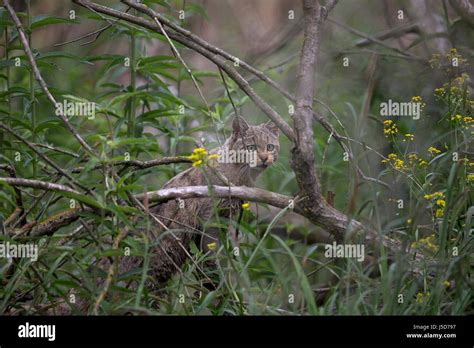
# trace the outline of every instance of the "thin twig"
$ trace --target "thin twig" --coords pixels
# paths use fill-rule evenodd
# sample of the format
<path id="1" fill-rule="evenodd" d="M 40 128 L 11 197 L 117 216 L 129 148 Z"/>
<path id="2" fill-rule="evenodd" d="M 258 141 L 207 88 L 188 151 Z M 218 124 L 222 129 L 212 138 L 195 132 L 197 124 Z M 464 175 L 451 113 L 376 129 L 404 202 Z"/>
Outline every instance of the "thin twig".
<path id="1" fill-rule="evenodd" d="M 93 311 L 92 311 L 94 315 L 98 315 L 98 309 L 101 303 L 104 299 L 112 282 L 118 266 L 118 262 L 112 262 L 107 273 L 107 277 L 102 290 L 96 300 L 93 307 Z M 120 242 L 125 238 L 129 231 L 129 227 L 124 227 L 115 238 L 113 244 L 112 249 L 114 250 L 118 249 Z"/>
<path id="2" fill-rule="evenodd" d="M 354 34 L 358 36 L 366 39 L 370 41 L 388 49 L 396 52 L 404 56 L 406 56 L 419 60 L 425 60 L 420 58 L 419 58 L 410 53 L 404 51 L 395 47 L 393 47 L 380 40 L 348 26 L 332 18 L 328 18 L 328 21 L 337 25 Z"/>
<path id="3" fill-rule="evenodd" d="M 165 157 L 158 159 L 146 161 L 134 160 L 124 160 L 109 162 L 107 163 L 116 166 L 132 167 L 138 169 L 145 169 L 150 168 L 156 166 L 172 164 L 177 163 L 191 163 L 191 160 L 186 156 L 177 156 L 173 157 Z M 79 173 L 83 171 L 85 167 L 78 167 L 72 170 L 73 173 Z M 94 170 L 98 169 L 103 168 L 103 164 L 99 164 L 87 170 Z"/>

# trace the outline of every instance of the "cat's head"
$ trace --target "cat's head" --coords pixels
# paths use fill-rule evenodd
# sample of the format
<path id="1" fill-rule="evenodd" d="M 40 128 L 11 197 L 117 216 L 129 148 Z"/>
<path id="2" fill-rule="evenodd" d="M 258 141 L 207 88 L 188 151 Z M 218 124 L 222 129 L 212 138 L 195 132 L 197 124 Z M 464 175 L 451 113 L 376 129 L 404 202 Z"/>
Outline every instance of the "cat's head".
<path id="1" fill-rule="evenodd" d="M 242 117 L 235 117 L 232 124 L 232 134 L 230 138 L 229 147 L 234 150 L 245 150 L 253 152 L 256 152 L 256 163 L 250 164 L 251 167 L 256 167 L 257 170 L 263 170 L 270 166 L 277 160 L 280 148 L 279 139 L 279 129 L 273 122 L 269 121 L 269 122 L 257 125 L 249 125 Z"/>

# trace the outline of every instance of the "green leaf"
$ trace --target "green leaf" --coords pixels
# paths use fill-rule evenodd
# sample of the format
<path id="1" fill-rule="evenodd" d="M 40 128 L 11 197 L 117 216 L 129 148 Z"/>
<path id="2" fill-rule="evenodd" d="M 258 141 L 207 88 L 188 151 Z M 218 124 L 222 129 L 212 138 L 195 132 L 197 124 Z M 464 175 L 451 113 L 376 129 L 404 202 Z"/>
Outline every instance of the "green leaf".
<path id="1" fill-rule="evenodd" d="M 96 257 L 99 258 L 113 256 L 122 256 L 124 255 L 124 251 L 120 248 L 118 249 L 112 249 L 106 250 L 96 254 Z"/>
<path id="2" fill-rule="evenodd" d="M 89 196 L 83 194 L 79 194 L 71 192 L 62 192 L 63 195 L 67 197 L 72 198 L 89 206 L 92 207 L 100 209 L 104 209 L 104 208 L 101 203 L 94 199 Z"/>
<path id="3" fill-rule="evenodd" d="M 153 4 L 157 4 L 169 9 L 171 9 L 171 7 L 166 0 L 143 0 L 142 3 L 148 6 Z"/>
<path id="4" fill-rule="evenodd" d="M 37 57 L 36 59 L 37 63 L 39 61 L 56 58 L 61 58 L 68 59 L 85 64 L 94 65 L 94 64 L 85 59 L 80 58 L 80 56 L 66 52 L 60 51 L 52 51 L 54 52 L 50 52 L 44 53 Z"/>
<path id="5" fill-rule="evenodd" d="M 79 20 L 73 20 L 61 17 L 46 15 L 38 15 L 40 16 L 35 16 L 32 21 L 31 27 L 33 31 L 34 30 L 40 27 L 57 24 L 79 24 Z"/>
<path id="6" fill-rule="evenodd" d="M 62 122 L 57 119 L 52 119 L 54 120 L 50 120 L 44 121 L 37 125 L 36 130 L 35 128 L 35 133 L 41 133 L 43 130 L 51 128 L 61 128 L 61 126 Z"/>
<path id="7" fill-rule="evenodd" d="M 112 149 L 117 148 L 121 146 L 127 145 L 148 144 L 153 141 L 149 140 L 151 139 L 143 138 L 120 138 L 108 141 L 107 140 L 107 145 L 111 147 Z"/>

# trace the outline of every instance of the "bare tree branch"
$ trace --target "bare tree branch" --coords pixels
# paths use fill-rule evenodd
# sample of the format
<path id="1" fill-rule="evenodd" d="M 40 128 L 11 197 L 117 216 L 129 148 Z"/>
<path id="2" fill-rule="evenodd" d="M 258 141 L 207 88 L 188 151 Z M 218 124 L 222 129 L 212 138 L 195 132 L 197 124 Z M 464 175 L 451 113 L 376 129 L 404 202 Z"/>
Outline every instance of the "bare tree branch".
<path id="1" fill-rule="evenodd" d="M 20 238 L 27 235 L 29 237 L 40 237 L 49 235 L 53 235 L 56 231 L 63 227 L 67 226 L 79 219 L 83 212 L 92 212 L 93 210 L 87 206 L 82 208 L 70 209 L 51 216 L 45 220 L 40 222 L 38 221 L 33 221 L 20 228 L 9 231 L 9 235 L 13 236 L 13 238 Z"/>
<path id="2" fill-rule="evenodd" d="M 320 6 L 316 0 L 306 0 L 303 2 L 304 20 L 304 40 L 297 77 L 296 105 L 294 118 L 294 127 L 296 134 L 296 141 L 293 153 L 292 165 L 294 169 L 301 190 L 308 194 L 313 202 L 321 199 L 319 181 L 314 170 L 314 142 L 312 110 L 314 90 L 314 78 L 316 61 L 320 43 L 320 32 L 323 20 Z"/>
<path id="3" fill-rule="evenodd" d="M 329 205 L 321 194 L 319 180 L 315 171 L 314 151 L 313 116 L 312 108 L 314 91 L 315 71 L 320 43 L 320 35 L 326 14 L 317 0 L 304 0 L 303 4 L 304 18 L 304 39 L 297 79 L 296 105 L 295 114 L 293 118 L 296 137 L 295 147 L 292 151 L 291 165 L 294 171 L 300 190 L 300 194 L 309 197 L 301 202 L 303 213 L 309 220 L 323 226 L 339 240 L 343 240 L 364 230 L 361 224 Z M 366 238 L 373 241 L 377 239 L 376 232 L 369 229 Z"/>
<path id="4" fill-rule="evenodd" d="M 59 192 L 65 192 L 69 193 L 80 194 L 80 192 L 63 185 L 37 180 L 18 178 L 0 177 L 0 182 L 4 182 L 10 185 L 14 186 L 35 188 L 45 190 Z"/>
<path id="5" fill-rule="evenodd" d="M 329 0 L 325 5 L 323 8 L 325 9 L 325 13 L 323 15 L 325 20 L 327 16 L 332 10 L 338 2 L 338 0 Z"/>
<path id="6" fill-rule="evenodd" d="M 408 23 L 410 24 L 405 24 L 391 29 L 373 37 L 374 39 L 379 40 L 384 40 L 392 38 L 398 38 L 406 34 L 419 34 L 420 32 L 418 23 Z M 364 47 L 369 45 L 374 42 L 369 39 L 362 39 L 356 43 L 356 47 Z"/>

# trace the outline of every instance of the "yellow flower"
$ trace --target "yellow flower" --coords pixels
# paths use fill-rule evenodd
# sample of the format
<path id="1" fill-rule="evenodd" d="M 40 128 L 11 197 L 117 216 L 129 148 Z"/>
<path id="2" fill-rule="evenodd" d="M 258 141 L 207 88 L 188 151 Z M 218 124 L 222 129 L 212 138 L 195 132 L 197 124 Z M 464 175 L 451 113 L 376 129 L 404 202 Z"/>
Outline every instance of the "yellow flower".
<path id="1" fill-rule="evenodd" d="M 467 116 L 463 118 L 463 122 L 466 124 L 470 124 L 470 123 L 474 122 L 474 119 L 471 117 Z"/>
<path id="2" fill-rule="evenodd" d="M 393 166 L 394 164 L 395 169 L 400 170 L 402 170 L 406 168 L 406 167 L 403 160 L 399 159 L 398 159 L 394 162 Z"/>
<path id="3" fill-rule="evenodd" d="M 450 282 L 448 280 L 444 280 L 446 281 L 443 281 L 443 285 L 447 288 L 451 287 L 450 286 Z"/>
<path id="4" fill-rule="evenodd" d="M 421 166 L 425 166 L 429 163 L 427 161 L 420 159 L 419 161 L 419 165 Z"/>
<path id="5" fill-rule="evenodd" d="M 436 88 L 435 91 L 435 96 L 440 96 L 444 95 L 445 91 L 446 90 L 442 87 L 438 88 Z"/>
<path id="6" fill-rule="evenodd" d="M 246 202 L 247 203 L 243 203 L 242 205 L 242 209 L 245 210 L 249 210 L 250 204 Z"/>
<path id="7" fill-rule="evenodd" d="M 410 218 L 411 219 L 407 219 L 407 224 L 412 224 L 412 219 Z"/>
<path id="8" fill-rule="evenodd" d="M 208 249 L 211 250 L 215 250 L 217 246 L 217 243 L 213 242 L 208 244 L 207 245 Z"/>
<path id="9" fill-rule="evenodd" d="M 198 148 L 194 149 L 192 154 L 190 156 L 186 157 L 193 162 L 193 166 L 196 167 L 208 162 L 210 160 L 212 160 L 220 157 L 218 156 L 220 155 L 216 154 L 208 155 L 207 151 L 203 148 Z"/>
<path id="10" fill-rule="evenodd" d="M 420 292 L 416 294 L 416 303 L 423 303 L 423 293 Z"/>
<path id="11" fill-rule="evenodd" d="M 383 132 L 386 138 L 387 136 L 387 139 L 390 135 L 394 135 L 398 133 L 398 129 L 396 124 L 391 120 L 386 120 L 383 122 L 384 126 Z"/>
<path id="12" fill-rule="evenodd" d="M 467 176 L 467 180 L 469 183 L 474 182 L 474 175 L 473 173 L 469 173 Z"/>
<path id="13" fill-rule="evenodd" d="M 407 169 L 407 167 L 402 159 L 398 158 L 398 157 L 395 153 L 391 153 L 388 155 L 388 159 L 386 159 L 382 160 L 382 163 L 390 163 L 392 166 L 393 167 L 398 170 L 403 170 Z"/>
<path id="14" fill-rule="evenodd" d="M 438 191 L 431 194 L 425 194 L 424 197 L 427 200 L 436 199 L 440 202 L 442 201 L 443 203 L 442 203 L 438 205 L 444 204 L 444 197 L 444 193 Z"/>
<path id="15" fill-rule="evenodd" d="M 412 102 L 417 103 L 421 102 L 422 100 L 421 96 L 413 96 L 411 99 Z"/>
<path id="16" fill-rule="evenodd" d="M 432 155 L 439 154 L 441 151 L 438 149 L 432 146 L 428 148 L 428 152 Z"/>
<path id="17" fill-rule="evenodd" d="M 405 136 L 406 140 L 413 141 L 414 139 L 414 134 L 407 133 L 406 135 L 405 133 Z"/>
<path id="18" fill-rule="evenodd" d="M 445 200 L 444 199 L 444 193 L 438 191 L 431 194 L 425 194 L 424 197 L 427 200 L 436 199 L 435 204 L 437 207 L 435 211 L 435 217 L 437 218 L 441 218 L 444 214 L 444 208 L 446 204 Z"/>
<path id="19" fill-rule="evenodd" d="M 419 246 L 420 246 L 432 251 L 432 252 L 436 252 L 438 251 L 438 247 L 434 242 L 436 238 L 436 235 L 432 234 L 432 235 L 422 238 L 418 241 L 416 241 L 411 244 L 411 248 L 415 249 L 416 248 Z"/>
<path id="20" fill-rule="evenodd" d="M 206 150 L 203 148 L 197 148 L 193 150 L 193 154 L 198 155 L 202 155 L 207 154 Z"/>
<path id="21" fill-rule="evenodd" d="M 195 167 L 196 167 L 200 166 L 203 162 L 202 160 L 198 160 L 198 161 L 193 162 L 192 166 Z"/>
<path id="22" fill-rule="evenodd" d="M 456 116 L 452 116 L 450 120 L 454 122 L 460 121 L 462 120 L 462 116 L 458 114 L 454 115 Z"/>

